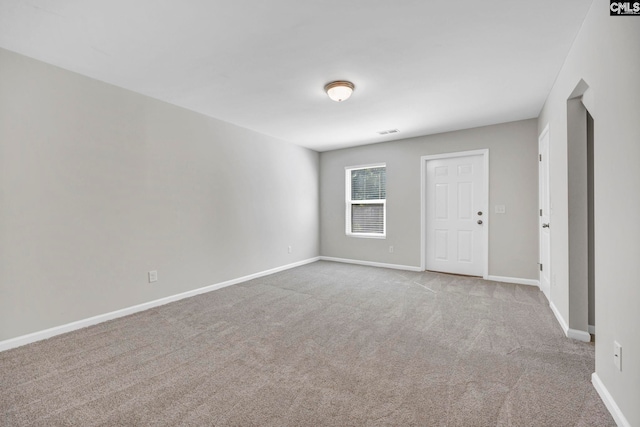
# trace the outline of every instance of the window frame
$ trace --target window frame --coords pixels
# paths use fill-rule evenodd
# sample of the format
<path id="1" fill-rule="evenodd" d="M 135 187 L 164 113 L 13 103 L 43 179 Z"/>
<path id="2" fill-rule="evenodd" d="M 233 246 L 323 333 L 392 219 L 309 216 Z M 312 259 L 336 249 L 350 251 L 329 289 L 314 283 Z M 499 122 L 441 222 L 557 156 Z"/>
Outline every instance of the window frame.
<path id="1" fill-rule="evenodd" d="M 385 167 L 385 178 L 386 176 L 386 163 L 375 163 L 371 164 L 345 167 L 345 234 L 350 237 L 367 238 L 382 239 L 386 239 L 386 234 L 387 230 L 386 223 L 387 218 L 386 205 L 386 177 L 385 180 L 385 199 L 359 200 L 352 200 L 351 195 L 352 186 L 351 179 L 351 172 L 355 170 L 371 169 Z M 383 208 L 383 230 L 382 234 L 376 233 L 366 233 L 352 232 L 352 205 L 361 205 L 363 204 L 373 204 L 377 205 L 382 204 Z"/>

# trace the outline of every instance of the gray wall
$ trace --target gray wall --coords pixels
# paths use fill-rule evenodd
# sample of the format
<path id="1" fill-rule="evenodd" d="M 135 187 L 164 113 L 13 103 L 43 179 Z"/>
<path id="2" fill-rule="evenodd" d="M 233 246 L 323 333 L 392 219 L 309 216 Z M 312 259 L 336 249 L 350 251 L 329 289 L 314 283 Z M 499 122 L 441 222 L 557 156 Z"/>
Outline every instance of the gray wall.
<path id="1" fill-rule="evenodd" d="M 318 179 L 319 155 L 313 152 L 0 49 L 0 341 L 317 256 L 319 252 L 318 235 Z M 159 282 L 147 284 L 147 270 L 158 270 Z"/>
<path id="2" fill-rule="evenodd" d="M 489 195 L 490 199 L 489 268 L 490 275 L 538 280 L 538 243 L 537 218 L 538 200 L 536 119 L 528 120 L 453 132 L 321 153 L 320 160 L 321 232 L 321 255 L 326 256 L 416 267 L 420 267 L 420 222 L 421 156 L 443 153 L 488 148 L 490 153 L 490 172 Z M 387 239 L 371 239 L 345 236 L 345 194 L 344 167 L 385 161 L 387 165 Z M 496 203 L 506 205 L 506 214 L 493 214 Z M 389 253 L 390 245 L 394 245 L 394 253 Z"/>
<path id="3" fill-rule="evenodd" d="M 637 216 L 640 211 L 640 78 L 640 20 L 636 17 L 609 17 L 609 1 L 595 0 L 590 10 L 540 115 L 539 132 L 549 123 L 550 134 L 551 198 L 553 209 L 551 220 L 552 267 L 551 301 L 566 321 L 569 314 L 568 261 L 568 238 L 569 222 L 568 213 L 567 148 L 567 100 L 582 78 L 589 88 L 585 96 L 585 103 L 594 120 L 594 209 L 596 346 L 596 373 L 630 424 L 636 426 L 640 425 L 640 335 L 640 311 L 637 306 L 640 301 L 640 223 Z M 613 362 L 613 340 L 619 341 L 623 349 L 622 372 L 617 371 Z"/>

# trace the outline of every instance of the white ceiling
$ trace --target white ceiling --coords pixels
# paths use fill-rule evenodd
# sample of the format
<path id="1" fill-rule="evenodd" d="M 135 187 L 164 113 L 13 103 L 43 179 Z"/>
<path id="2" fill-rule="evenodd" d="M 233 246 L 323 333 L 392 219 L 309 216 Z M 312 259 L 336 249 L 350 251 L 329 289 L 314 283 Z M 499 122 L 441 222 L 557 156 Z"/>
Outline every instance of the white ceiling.
<path id="1" fill-rule="evenodd" d="M 0 47 L 23 54 L 128 89 L 312 149 L 320 151 L 536 117 L 593 0 L 469 0 L 447 1 L 423 0 L 232 0 L 0 0 Z M 322 89 L 327 82 L 339 79 L 350 80 L 357 86 L 351 99 L 341 103 L 330 101 Z M 400 133 L 381 137 L 377 131 L 399 128 Z"/>

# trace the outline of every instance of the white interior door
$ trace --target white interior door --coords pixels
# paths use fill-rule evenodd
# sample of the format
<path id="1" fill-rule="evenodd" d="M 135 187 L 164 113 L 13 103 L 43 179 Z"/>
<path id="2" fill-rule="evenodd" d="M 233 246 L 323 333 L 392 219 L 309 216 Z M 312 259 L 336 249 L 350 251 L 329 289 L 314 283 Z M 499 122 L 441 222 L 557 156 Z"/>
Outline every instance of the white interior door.
<path id="1" fill-rule="evenodd" d="M 428 160 L 426 168 L 426 270 L 468 275 L 483 276 L 484 268 L 484 228 L 487 221 L 486 203 L 486 194 L 484 186 L 484 162 L 482 154 L 469 156 L 444 158 Z"/>
<path id="2" fill-rule="evenodd" d="M 539 279 L 540 283 L 540 287 L 549 300 L 550 297 L 550 285 L 551 281 L 550 276 L 550 198 L 549 175 L 549 133 L 547 126 L 539 138 L 539 227 L 540 275 Z"/>

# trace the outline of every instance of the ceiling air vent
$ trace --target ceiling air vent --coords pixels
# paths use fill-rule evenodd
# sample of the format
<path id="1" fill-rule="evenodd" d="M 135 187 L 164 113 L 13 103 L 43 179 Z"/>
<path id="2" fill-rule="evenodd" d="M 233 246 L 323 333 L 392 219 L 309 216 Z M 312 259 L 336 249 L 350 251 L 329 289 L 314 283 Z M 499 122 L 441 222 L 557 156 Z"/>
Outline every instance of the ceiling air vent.
<path id="1" fill-rule="evenodd" d="M 399 130 L 397 129 L 393 129 L 389 130 L 385 130 L 376 132 L 380 135 L 385 135 L 399 133 Z"/>

